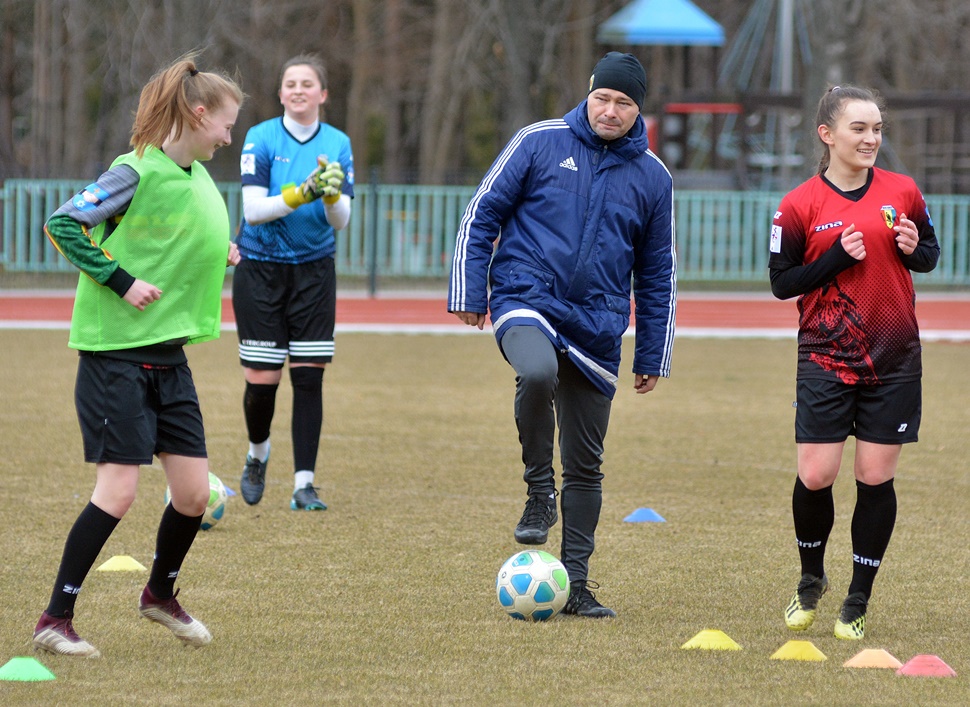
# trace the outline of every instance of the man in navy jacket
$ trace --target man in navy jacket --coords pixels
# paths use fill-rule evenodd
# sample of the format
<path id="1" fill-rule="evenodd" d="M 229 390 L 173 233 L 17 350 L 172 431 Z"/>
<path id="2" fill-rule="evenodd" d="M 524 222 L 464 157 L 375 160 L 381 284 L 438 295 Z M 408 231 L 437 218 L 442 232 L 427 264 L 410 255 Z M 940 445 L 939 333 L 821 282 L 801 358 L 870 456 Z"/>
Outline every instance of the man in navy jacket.
<path id="1" fill-rule="evenodd" d="M 502 354 L 516 372 L 515 415 L 529 496 L 514 537 L 522 544 L 544 544 L 558 519 L 553 453 L 557 420 L 562 468 L 561 507 L 563 522 L 561 559 L 570 577 L 570 597 L 563 613 L 592 617 L 613 617 L 616 613 L 595 600 L 587 573 L 602 501 L 602 454 L 619 369 L 622 337 L 631 324 L 631 290 L 635 305 L 634 388 L 640 394 L 653 390 L 659 378 L 669 376 L 676 304 L 676 263 L 671 176 L 661 160 L 650 151 L 641 110 L 646 91 L 645 71 L 634 55 L 609 52 L 594 67 L 587 98 L 563 118 L 536 123 L 519 131 L 494 162 L 466 209 L 457 235 L 447 307 L 465 323 L 482 329 L 488 311 Z"/>

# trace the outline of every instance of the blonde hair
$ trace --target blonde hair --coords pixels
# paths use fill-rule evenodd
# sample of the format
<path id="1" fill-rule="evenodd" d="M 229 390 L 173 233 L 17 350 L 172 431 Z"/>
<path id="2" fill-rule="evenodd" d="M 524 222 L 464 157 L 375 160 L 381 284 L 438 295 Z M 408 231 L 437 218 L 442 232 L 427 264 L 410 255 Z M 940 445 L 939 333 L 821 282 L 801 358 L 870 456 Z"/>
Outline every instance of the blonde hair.
<path id="1" fill-rule="evenodd" d="M 881 114 L 885 114 L 885 104 L 880 94 L 874 89 L 863 88 L 848 85 L 844 86 L 832 86 L 823 95 L 818 104 L 815 126 L 825 125 L 833 129 L 837 121 L 844 111 L 846 103 L 853 101 L 863 101 L 875 104 Z M 822 151 L 817 173 L 821 175 L 829 167 L 830 155 L 828 145 L 822 142 Z"/>
<path id="2" fill-rule="evenodd" d="M 195 129 L 201 121 L 194 111 L 195 106 L 201 105 L 210 111 L 219 109 L 230 100 L 241 106 L 246 97 L 236 81 L 221 73 L 198 71 L 195 52 L 182 57 L 169 66 L 157 72 L 142 90 L 131 133 L 130 145 L 135 148 L 136 153 L 140 158 L 148 146 L 160 147 L 171 134 L 176 141 L 180 138 L 185 128 Z"/>

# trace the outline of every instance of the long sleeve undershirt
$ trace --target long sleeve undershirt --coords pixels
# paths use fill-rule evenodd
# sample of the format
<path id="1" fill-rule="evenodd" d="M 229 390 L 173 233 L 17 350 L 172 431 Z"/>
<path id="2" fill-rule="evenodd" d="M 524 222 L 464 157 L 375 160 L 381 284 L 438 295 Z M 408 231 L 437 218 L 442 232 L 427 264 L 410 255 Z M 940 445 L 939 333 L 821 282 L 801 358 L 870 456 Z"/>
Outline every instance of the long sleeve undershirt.
<path id="1" fill-rule="evenodd" d="M 286 204 L 281 195 L 269 196 L 267 188 L 256 185 L 247 185 L 242 188 L 244 215 L 248 223 L 256 225 L 283 218 L 296 210 Z M 347 226 L 351 212 L 351 201 L 349 196 L 343 194 L 335 204 L 325 204 L 327 221 L 334 230 L 341 230 Z M 302 143 L 312 138 L 319 128 L 319 124 L 303 125 L 284 114 L 283 123 L 287 131 L 298 141 Z"/>
<path id="2" fill-rule="evenodd" d="M 859 262 L 845 251 L 839 239 L 819 258 L 808 264 L 780 269 L 772 267 L 769 272 L 772 292 L 777 299 L 787 299 L 804 294 L 820 287 L 833 279 L 840 273 Z M 915 250 L 909 256 L 898 251 L 901 262 L 912 272 L 929 272 L 934 269 L 939 257 L 939 249 L 935 237 L 931 239 L 920 239 Z"/>

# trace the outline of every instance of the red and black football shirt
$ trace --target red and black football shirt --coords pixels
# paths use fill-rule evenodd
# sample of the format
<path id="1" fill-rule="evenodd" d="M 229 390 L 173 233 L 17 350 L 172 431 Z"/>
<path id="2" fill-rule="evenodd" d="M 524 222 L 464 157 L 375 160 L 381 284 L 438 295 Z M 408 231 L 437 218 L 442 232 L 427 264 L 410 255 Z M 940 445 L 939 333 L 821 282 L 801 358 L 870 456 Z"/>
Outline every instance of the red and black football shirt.
<path id="1" fill-rule="evenodd" d="M 915 295 L 910 270 L 925 272 L 934 268 L 940 254 L 933 224 L 921 192 L 910 177 L 874 168 L 864 188 L 844 193 L 823 177 L 815 176 L 786 195 L 773 219 L 769 264 L 776 296 L 799 296 L 798 379 L 819 378 L 866 385 L 914 380 L 921 376 L 921 347 L 915 309 Z M 894 228 L 902 214 L 915 223 L 920 238 L 916 251 L 907 256 L 897 247 Z M 859 262 L 846 253 L 840 244 L 841 233 L 852 224 L 862 233 L 867 256 Z M 775 286 L 779 274 L 786 283 L 785 294 L 779 294 Z"/>

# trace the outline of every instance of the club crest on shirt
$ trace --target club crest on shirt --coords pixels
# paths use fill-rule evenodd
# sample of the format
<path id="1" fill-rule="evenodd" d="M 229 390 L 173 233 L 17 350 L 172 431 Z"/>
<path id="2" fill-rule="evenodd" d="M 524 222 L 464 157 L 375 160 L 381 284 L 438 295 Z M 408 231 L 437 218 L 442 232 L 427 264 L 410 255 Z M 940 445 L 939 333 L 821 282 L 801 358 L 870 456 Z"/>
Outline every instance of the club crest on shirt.
<path id="1" fill-rule="evenodd" d="M 881 212 L 887 227 L 891 229 L 898 224 L 898 220 L 897 213 L 893 206 L 889 205 L 885 205 L 881 207 Z"/>
<path id="2" fill-rule="evenodd" d="M 96 183 L 92 183 L 74 197 L 71 204 L 79 211 L 87 211 L 95 208 L 110 196 L 107 192 Z"/>

